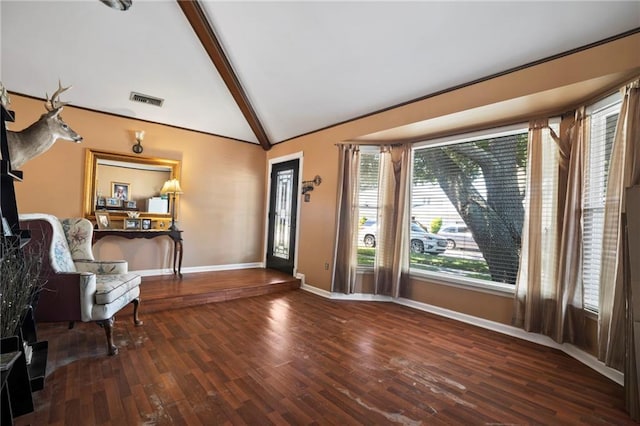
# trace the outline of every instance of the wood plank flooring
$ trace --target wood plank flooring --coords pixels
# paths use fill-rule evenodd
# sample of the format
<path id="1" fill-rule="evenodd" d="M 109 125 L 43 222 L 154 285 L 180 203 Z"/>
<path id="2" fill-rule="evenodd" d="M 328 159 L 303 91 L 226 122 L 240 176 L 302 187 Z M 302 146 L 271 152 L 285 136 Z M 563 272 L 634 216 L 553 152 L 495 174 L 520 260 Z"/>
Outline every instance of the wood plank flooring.
<path id="1" fill-rule="evenodd" d="M 96 325 L 82 323 L 68 331 L 65 324 L 40 324 L 38 338 L 49 341 L 49 371 L 44 390 L 35 393 L 36 412 L 17 418 L 16 425 L 245 425 L 349 425 L 353 424 L 450 425 L 510 424 L 519 425 L 633 424 L 623 410 L 623 388 L 559 351 L 394 304 L 369 302 L 331 301 L 298 289 L 212 304 L 149 313 L 142 310 L 143 327 L 134 327 L 129 316 L 119 315 L 114 334 L 121 353 L 114 357 L 106 356 L 104 332 Z"/>

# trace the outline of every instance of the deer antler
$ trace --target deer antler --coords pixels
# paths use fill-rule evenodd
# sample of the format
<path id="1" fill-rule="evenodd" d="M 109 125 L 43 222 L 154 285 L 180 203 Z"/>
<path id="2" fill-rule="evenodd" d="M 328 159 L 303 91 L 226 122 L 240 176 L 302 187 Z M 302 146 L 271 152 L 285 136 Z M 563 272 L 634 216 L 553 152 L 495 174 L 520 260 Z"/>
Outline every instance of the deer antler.
<path id="1" fill-rule="evenodd" d="M 59 79 L 59 87 L 49 99 L 48 93 L 46 95 L 47 99 L 45 103 L 45 108 L 50 112 L 60 108 L 69 103 L 67 102 L 60 102 L 58 99 L 60 94 L 72 87 L 71 86 L 63 88 L 60 81 Z"/>

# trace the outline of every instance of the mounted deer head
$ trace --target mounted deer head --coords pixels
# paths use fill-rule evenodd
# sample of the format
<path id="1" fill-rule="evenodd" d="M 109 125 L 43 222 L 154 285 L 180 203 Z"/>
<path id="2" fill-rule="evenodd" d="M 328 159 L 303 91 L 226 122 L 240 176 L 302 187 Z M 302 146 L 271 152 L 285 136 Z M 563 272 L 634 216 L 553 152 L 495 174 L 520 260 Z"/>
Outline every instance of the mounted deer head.
<path id="1" fill-rule="evenodd" d="M 59 81 L 59 87 L 50 98 L 48 96 L 44 106 L 48 112 L 42 115 L 40 119 L 25 129 L 19 132 L 7 131 L 7 138 L 12 170 L 17 170 L 28 161 L 45 152 L 54 144 L 57 139 L 62 139 L 79 143 L 84 139 L 65 123 L 59 115 L 66 103 L 60 102 L 59 99 L 60 94 L 69 89 L 71 86 L 63 88 Z"/>

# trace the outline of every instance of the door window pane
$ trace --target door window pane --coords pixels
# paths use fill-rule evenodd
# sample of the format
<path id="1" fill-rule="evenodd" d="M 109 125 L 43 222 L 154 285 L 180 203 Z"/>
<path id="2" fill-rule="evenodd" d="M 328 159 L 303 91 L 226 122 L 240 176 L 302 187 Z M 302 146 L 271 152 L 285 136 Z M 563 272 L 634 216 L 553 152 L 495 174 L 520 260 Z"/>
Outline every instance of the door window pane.
<path id="1" fill-rule="evenodd" d="M 283 170 L 276 173 L 276 196 L 274 232 L 273 256 L 279 257 L 285 259 L 289 259 L 290 253 L 290 243 L 292 211 L 293 182 L 294 170 Z"/>

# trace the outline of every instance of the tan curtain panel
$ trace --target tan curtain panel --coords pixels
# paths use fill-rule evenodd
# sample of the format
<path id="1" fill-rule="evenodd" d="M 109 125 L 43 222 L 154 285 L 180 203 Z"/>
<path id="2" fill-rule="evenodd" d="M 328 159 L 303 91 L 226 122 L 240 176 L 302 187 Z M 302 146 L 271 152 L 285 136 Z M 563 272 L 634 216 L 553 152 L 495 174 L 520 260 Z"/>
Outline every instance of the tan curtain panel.
<path id="1" fill-rule="evenodd" d="M 556 278 L 559 288 L 558 302 L 556 306 L 558 320 L 550 336 L 558 342 L 568 342 L 580 345 L 584 344 L 586 336 L 582 284 L 582 257 L 583 253 L 582 214 L 583 181 L 586 158 L 586 142 L 589 135 L 590 123 L 584 107 L 577 109 L 574 123 L 565 137 L 556 139 L 560 154 L 558 185 L 559 223 L 559 252 Z"/>
<path id="2" fill-rule="evenodd" d="M 514 316 L 514 325 L 521 327 L 528 331 L 537 332 L 542 330 L 543 318 L 542 320 L 544 298 L 541 280 L 541 238 L 540 234 L 542 201 L 542 150 L 543 152 L 541 130 L 535 127 L 535 122 L 529 130 L 527 168 L 527 181 L 525 205 L 525 216 L 523 225 L 521 255 L 518 276 L 516 282 Z"/>
<path id="3" fill-rule="evenodd" d="M 332 283 L 332 292 L 353 293 L 356 281 L 357 261 L 357 244 L 358 224 L 359 174 L 360 152 L 358 145 L 340 145 L 340 167 L 338 199 L 338 214 L 336 237 L 336 249 L 334 265 L 334 273 Z"/>
<path id="4" fill-rule="evenodd" d="M 409 265 L 409 212 L 410 176 L 411 152 L 410 145 L 405 144 L 398 146 L 385 146 L 381 148 L 378 197 L 378 237 L 376 257 L 374 268 L 375 293 L 394 297 L 398 297 L 401 286 L 408 279 Z"/>
<path id="5" fill-rule="evenodd" d="M 584 341 L 584 323 L 581 286 L 581 216 L 582 172 L 585 152 L 584 147 L 585 134 L 588 124 L 584 116 L 584 108 L 577 111 L 574 125 L 566 136 L 561 139 L 548 127 L 547 120 L 531 121 L 529 134 L 526 202 L 519 273 L 516 285 L 514 316 L 513 324 L 529 331 L 544 334 L 559 342 L 577 343 Z"/>
<path id="6" fill-rule="evenodd" d="M 527 178 L 525 210 L 519 271 L 516 283 L 514 318 L 514 323 L 528 331 L 548 333 L 548 326 L 554 311 L 550 309 L 555 293 L 552 280 L 554 264 L 549 259 L 555 259 L 555 255 L 547 256 L 551 253 L 555 253 L 555 236 L 552 227 L 555 222 L 555 203 L 553 199 L 545 198 L 545 194 L 556 185 L 555 175 L 545 172 L 545 164 L 557 161 L 554 155 L 557 150 L 554 145 L 544 138 L 543 134 L 549 132 L 546 120 L 531 121 L 528 140 Z"/>

